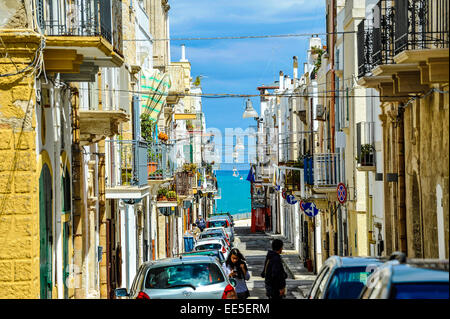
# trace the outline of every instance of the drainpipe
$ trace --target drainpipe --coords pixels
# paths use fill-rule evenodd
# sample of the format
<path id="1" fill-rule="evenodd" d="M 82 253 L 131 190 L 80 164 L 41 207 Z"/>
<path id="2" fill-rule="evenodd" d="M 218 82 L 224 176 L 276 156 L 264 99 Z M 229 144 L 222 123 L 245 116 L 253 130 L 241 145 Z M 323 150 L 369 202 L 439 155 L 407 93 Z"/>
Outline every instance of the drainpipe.
<path id="1" fill-rule="evenodd" d="M 406 195 L 405 184 L 405 168 L 404 145 L 404 136 L 403 109 L 403 105 L 399 105 L 398 112 L 396 129 L 397 135 L 397 163 L 398 185 L 397 183 L 398 191 L 398 202 L 397 200 L 399 231 L 399 247 L 402 252 L 407 253 L 407 244 L 406 221 L 406 206 L 405 199 Z"/>
<path id="2" fill-rule="evenodd" d="M 335 137 L 335 64 L 334 66 L 335 60 L 335 21 L 336 13 L 335 0 L 331 0 L 332 22 L 332 33 L 330 37 L 331 41 L 330 46 L 330 53 L 331 75 L 331 92 L 330 109 L 331 141 L 330 139 L 331 147 L 331 153 L 335 153 L 335 145 L 334 141 Z"/>
<path id="3" fill-rule="evenodd" d="M 82 193 L 81 191 L 83 183 L 81 175 L 82 151 L 80 145 L 80 128 L 78 111 L 79 109 L 79 93 L 76 88 L 72 88 L 72 97 L 71 101 L 72 111 L 72 197 L 73 203 L 72 214 L 73 222 L 72 226 L 73 242 L 73 262 L 74 266 L 73 270 L 74 282 L 74 299 L 81 299 L 85 298 L 82 288 L 82 233 L 83 235 L 82 226 Z"/>
<path id="4" fill-rule="evenodd" d="M 371 219 L 370 215 L 371 211 L 369 196 L 369 173 L 367 170 L 365 173 L 365 186 L 366 206 L 366 220 L 367 250 L 367 256 L 370 256 L 370 252 L 371 230 Z"/>

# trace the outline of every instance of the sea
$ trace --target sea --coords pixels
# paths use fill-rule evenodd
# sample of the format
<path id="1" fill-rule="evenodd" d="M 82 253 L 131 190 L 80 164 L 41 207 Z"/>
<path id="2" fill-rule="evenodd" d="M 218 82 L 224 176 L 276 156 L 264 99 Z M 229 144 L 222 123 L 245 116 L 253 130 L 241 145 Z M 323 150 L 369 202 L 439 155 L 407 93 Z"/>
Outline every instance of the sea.
<path id="1" fill-rule="evenodd" d="M 219 188 L 221 189 L 221 199 L 216 200 L 216 212 L 228 212 L 234 215 L 250 214 L 251 210 L 250 187 L 250 182 L 246 180 L 249 170 L 241 170 L 237 171 L 240 176 L 234 177 L 233 174 L 233 170 L 218 170 L 215 171 Z"/>

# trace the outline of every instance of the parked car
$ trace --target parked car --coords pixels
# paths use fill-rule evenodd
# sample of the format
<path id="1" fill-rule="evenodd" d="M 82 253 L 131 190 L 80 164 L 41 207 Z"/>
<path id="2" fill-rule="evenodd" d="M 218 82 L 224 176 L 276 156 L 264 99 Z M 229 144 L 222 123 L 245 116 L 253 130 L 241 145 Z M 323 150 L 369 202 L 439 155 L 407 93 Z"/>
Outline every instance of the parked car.
<path id="1" fill-rule="evenodd" d="M 211 256 L 216 257 L 221 265 L 225 262 L 225 258 L 223 253 L 219 250 L 212 249 L 208 250 L 204 250 L 194 251 L 183 253 L 182 252 L 181 256 L 194 256 L 198 255 L 203 256 Z"/>
<path id="2" fill-rule="evenodd" d="M 181 256 L 178 258 L 170 258 L 143 263 L 137 272 L 129 293 L 126 288 L 119 288 L 115 290 L 116 297 L 124 297 L 132 299 L 236 299 L 238 298 L 233 287 L 237 284 L 233 279 L 229 279 L 225 274 L 216 257 L 208 256 Z"/>
<path id="3" fill-rule="evenodd" d="M 232 247 L 232 245 L 228 234 L 223 227 L 215 227 L 211 228 L 207 228 L 199 235 L 199 239 L 212 238 L 217 237 L 224 238 L 230 248 Z"/>
<path id="4" fill-rule="evenodd" d="M 229 218 L 231 222 L 232 227 L 234 227 L 234 219 L 233 215 L 228 212 L 224 212 L 220 213 L 215 213 L 211 216 L 225 216 L 229 217 Z"/>
<path id="5" fill-rule="evenodd" d="M 448 260 L 416 260 L 418 259 L 407 260 L 405 256 L 387 262 L 368 278 L 368 283 L 361 293 L 360 299 L 449 299 L 449 265 Z"/>
<path id="6" fill-rule="evenodd" d="M 223 238 L 208 238 L 206 239 L 197 241 L 195 245 L 194 246 L 193 251 L 206 250 L 213 249 L 221 251 L 224 255 L 225 260 L 227 258 L 230 251 L 231 250 L 226 243 Z"/>
<path id="7" fill-rule="evenodd" d="M 214 216 L 208 219 L 206 226 L 208 228 L 219 227 L 223 227 L 228 234 L 230 238 L 231 242 L 234 242 L 234 232 L 233 228 L 229 219 L 225 217 L 218 217 L 220 216 L 214 217 Z"/>
<path id="8" fill-rule="evenodd" d="M 369 274 L 374 271 L 383 264 L 383 260 L 376 258 L 354 257 L 349 257 L 331 256 L 326 260 L 321 269 L 312 286 L 308 296 L 309 299 L 357 299 L 365 285 Z"/>

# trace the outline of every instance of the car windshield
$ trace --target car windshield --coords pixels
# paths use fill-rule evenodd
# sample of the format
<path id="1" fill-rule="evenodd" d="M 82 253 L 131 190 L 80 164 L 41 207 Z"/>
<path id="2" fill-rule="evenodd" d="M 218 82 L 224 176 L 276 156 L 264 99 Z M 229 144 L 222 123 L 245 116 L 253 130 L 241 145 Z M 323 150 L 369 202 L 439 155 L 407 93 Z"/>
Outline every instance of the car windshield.
<path id="1" fill-rule="evenodd" d="M 403 283 L 401 284 L 395 284 L 393 287 L 393 298 L 396 299 L 449 299 L 449 283 Z"/>
<path id="2" fill-rule="evenodd" d="M 179 287 L 196 287 L 209 285 L 224 282 L 224 276 L 218 267 L 212 263 L 198 263 L 192 264 L 184 264 L 154 268 L 153 268 L 148 271 L 145 287 L 149 289 L 167 289 Z"/>
<path id="3" fill-rule="evenodd" d="M 197 251 L 186 254 L 185 254 L 186 256 L 197 255 L 202 255 L 211 256 L 215 257 L 220 259 L 218 260 L 222 261 L 223 257 L 222 259 L 223 256 L 220 251 L 216 250 L 212 251 Z"/>
<path id="4" fill-rule="evenodd" d="M 216 220 L 212 221 L 209 221 L 209 226 L 210 228 L 215 227 L 227 227 L 227 224 L 225 220 Z"/>
<path id="5" fill-rule="evenodd" d="M 213 232 L 209 233 L 202 233 L 200 236 L 200 238 L 209 238 L 218 237 L 222 237 L 222 234 L 221 234 L 217 232 L 213 233 Z"/>
<path id="6" fill-rule="evenodd" d="M 210 243 L 212 244 L 207 244 L 199 245 L 195 247 L 195 250 L 210 250 L 208 249 L 220 250 L 221 248 L 221 244 L 215 243 Z"/>
<path id="7" fill-rule="evenodd" d="M 354 299 L 358 298 L 367 281 L 367 277 L 371 273 L 367 271 L 367 267 L 350 267 L 348 268 L 338 268 L 334 273 L 329 286 L 326 298 L 331 299 Z"/>

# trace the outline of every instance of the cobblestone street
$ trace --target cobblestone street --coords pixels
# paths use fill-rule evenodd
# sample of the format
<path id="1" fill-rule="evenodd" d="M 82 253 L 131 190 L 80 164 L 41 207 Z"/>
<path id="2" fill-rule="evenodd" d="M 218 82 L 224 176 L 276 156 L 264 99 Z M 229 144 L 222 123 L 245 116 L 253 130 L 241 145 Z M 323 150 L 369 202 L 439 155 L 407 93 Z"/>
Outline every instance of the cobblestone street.
<path id="1" fill-rule="evenodd" d="M 250 233 L 250 220 L 236 221 L 235 230 L 236 236 L 234 246 L 240 250 L 246 258 L 251 277 L 247 283 L 250 293 L 249 299 L 266 299 L 264 283 L 264 279 L 260 275 L 264 266 L 265 257 L 270 247 L 272 238 L 281 238 L 285 243 L 282 255 L 285 269 L 288 274 L 287 285 L 287 299 L 304 299 L 306 296 L 315 278 L 313 274 L 308 272 L 303 266 L 298 256 L 290 245 L 284 241 L 282 237 L 264 233 Z"/>

